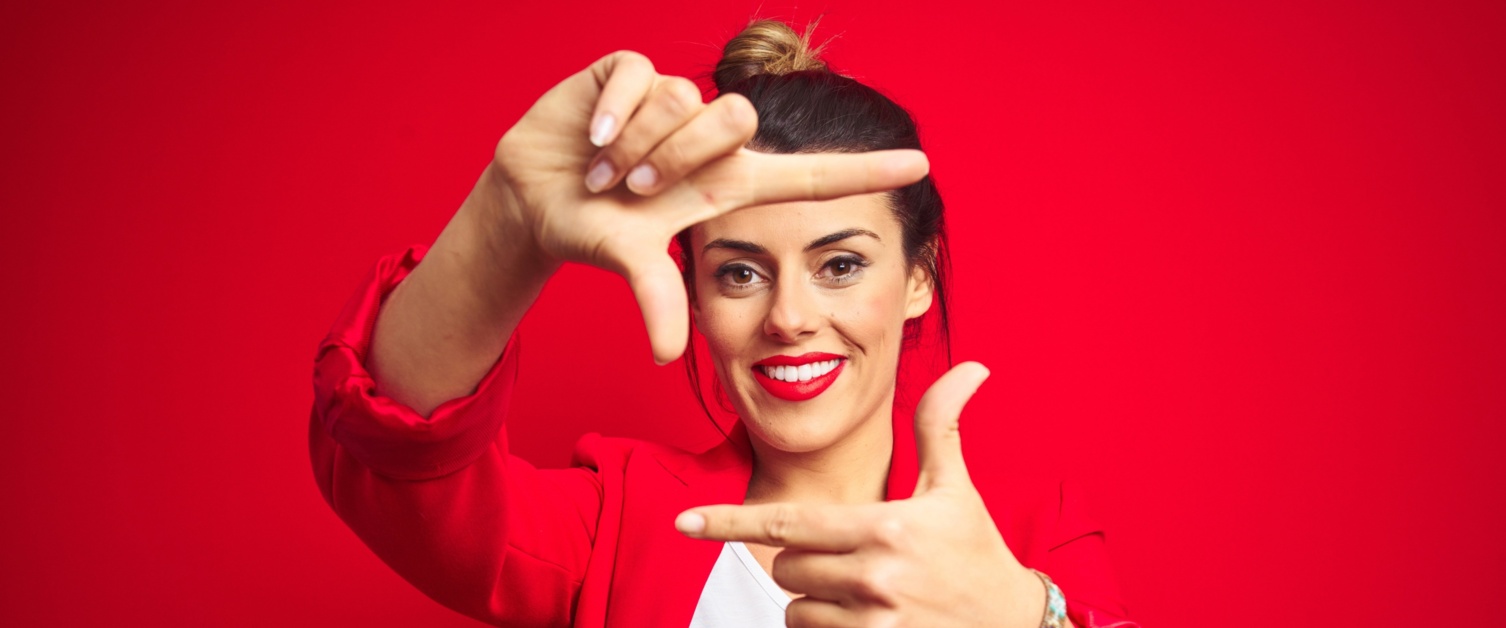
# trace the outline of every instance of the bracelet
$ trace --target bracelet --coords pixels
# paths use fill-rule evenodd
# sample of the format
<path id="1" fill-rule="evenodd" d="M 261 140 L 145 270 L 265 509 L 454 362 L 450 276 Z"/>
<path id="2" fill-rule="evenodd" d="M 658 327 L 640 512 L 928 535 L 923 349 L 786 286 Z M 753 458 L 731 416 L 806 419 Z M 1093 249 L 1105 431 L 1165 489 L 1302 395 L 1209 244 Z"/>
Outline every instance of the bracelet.
<path id="1" fill-rule="evenodd" d="M 1041 628 L 1063 628 L 1066 624 L 1066 604 L 1062 593 L 1059 587 L 1053 583 L 1049 576 L 1035 569 L 1031 569 L 1042 581 L 1046 588 L 1047 598 Z"/>

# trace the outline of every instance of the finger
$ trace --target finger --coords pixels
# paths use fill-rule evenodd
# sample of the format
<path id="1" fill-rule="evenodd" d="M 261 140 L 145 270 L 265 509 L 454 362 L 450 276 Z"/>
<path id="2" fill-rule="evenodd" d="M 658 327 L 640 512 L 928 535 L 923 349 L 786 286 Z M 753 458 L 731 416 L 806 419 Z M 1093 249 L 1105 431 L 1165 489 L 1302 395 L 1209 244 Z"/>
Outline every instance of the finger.
<path id="1" fill-rule="evenodd" d="M 918 150 L 906 149 L 851 153 L 766 154 L 742 148 L 736 153 L 698 172 L 690 178 L 699 191 L 709 199 L 718 213 L 748 206 L 802 200 L 825 200 L 845 196 L 895 189 L 918 181 L 928 173 L 929 165 L 926 156 Z"/>
<path id="2" fill-rule="evenodd" d="M 628 178 L 630 189 L 640 194 L 651 195 L 676 183 L 687 174 L 694 171 L 712 160 L 735 152 L 753 138 L 758 126 L 757 112 L 747 98 L 739 94 L 729 93 L 715 99 L 690 120 L 664 140 L 645 157 L 639 167 L 647 167 L 657 174 L 654 181 L 645 186 L 635 182 L 631 173 Z"/>
<path id="3" fill-rule="evenodd" d="M 925 491 L 947 483 L 970 483 L 961 448 L 959 421 L 963 407 L 989 375 L 988 369 L 976 362 L 964 362 L 952 368 L 928 389 L 917 405 L 915 431 L 920 471 L 915 494 L 920 495 Z"/>
<path id="4" fill-rule="evenodd" d="M 688 78 L 660 75 L 638 109 L 626 123 L 616 139 L 599 153 L 588 167 L 588 188 L 594 192 L 610 188 L 626 176 L 629 189 L 640 193 L 657 182 L 658 173 L 650 167 L 640 163 L 647 154 L 706 107 L 699 90 Z"/>
<path id="5" fill-rule="evenodd" d="M 867 533 L 861 522 L 869 517 L 864 506 L 812 504 L 777 503 L 773 504 L 704 506 L 685 511 L 676 520 L 676 527 L 683 533 L 694 538 L 713 540 L 752 542 L 766 545 L 832 552 L 850 552 L 861 546 Z"/>
<path id="6" fill-rule="evenodd" d="M 872 598 L 869 585 L 876 583 L 871 579 L 864 581 L 862 569 L 855 554 L 846 553 L 813 552 L 786 548 L 775 556 L 771 572 L 773 579 L 784 589 L 821 599 L 845 603 Z"/>
<path id="7" fill-rule="evenodd" d="M 785 609 L 785 623 L 788 628 L 843 628 L 862 625 L 854 612 L 833 602 L 809 597 L 803 597 L 792 600 Z"/>
<path id="8" fill-rule="evenodd" d="M 617 51 L 606 56 L 591 66 L 592 73 L 601 89 L 589 127 L 590 141 L 598 147 L 607 146 L 618 134 L 624 121 L 630 119 L 652 86 L 657 75 L 651 61 L 643 55 L 632 51 Z"/>
<path id="9" fill-rule="evenodd" d="M 629 265 L 626 274 L 629 284 L 643 316 L 655 362 L 661 366 L 681 357 L 688 341 L 688 300 L 683 279 L 679 269 L 667 253 L 660 252 L 645 259 Z"/>

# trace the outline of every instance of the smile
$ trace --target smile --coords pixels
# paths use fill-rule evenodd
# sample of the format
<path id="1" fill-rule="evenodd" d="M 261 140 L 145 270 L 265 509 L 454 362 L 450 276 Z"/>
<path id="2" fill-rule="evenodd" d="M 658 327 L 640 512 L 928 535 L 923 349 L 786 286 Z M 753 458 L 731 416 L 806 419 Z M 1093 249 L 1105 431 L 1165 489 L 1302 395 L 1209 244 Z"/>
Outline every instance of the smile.
<path id="1" fill-rule="evenodd" d="M 834 383 L 840 375 L 847 360 L 841 356 L 825 353 L 808 353 L 801 356 L 776 356 L 756 363 L 752 369 L 756 380 L 769 392 L 776 397 L 790 401 L 804 401 L 818 396 Z"/>

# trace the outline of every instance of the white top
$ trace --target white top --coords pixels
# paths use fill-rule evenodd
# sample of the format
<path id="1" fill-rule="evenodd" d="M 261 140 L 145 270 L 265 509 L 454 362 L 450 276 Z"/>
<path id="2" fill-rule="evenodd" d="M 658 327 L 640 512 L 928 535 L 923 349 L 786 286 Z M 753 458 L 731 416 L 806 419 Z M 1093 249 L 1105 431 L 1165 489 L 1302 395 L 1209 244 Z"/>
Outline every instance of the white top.
<path id="1" fill-rule="evenodd" d="M 785 609 L 792 600 L 773 580 L 741 542 L 727 542 L 713 567 L 699 600 L 690 624 L 690 628 L 784 628 Z"/>

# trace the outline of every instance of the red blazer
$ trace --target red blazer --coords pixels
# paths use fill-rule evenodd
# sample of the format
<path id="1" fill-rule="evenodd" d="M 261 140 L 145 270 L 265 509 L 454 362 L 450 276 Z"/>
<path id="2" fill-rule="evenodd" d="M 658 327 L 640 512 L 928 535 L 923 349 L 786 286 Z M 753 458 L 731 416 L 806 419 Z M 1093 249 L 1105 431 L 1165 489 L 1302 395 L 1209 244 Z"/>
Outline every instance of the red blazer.
<path id="1" fill-rule="evenodd" d="M 572 468 L 542 470 L 510 454 L 503 424 L 517 373 L 516 336 L 472 395 L 444 403 L 427 419 L 378 393 L 363 364 L 381 299 L 419 263 L 425 247 L 381 259 L 369 281 L 350 301 L 317 351 L 314 374 L 315 396 L 309 434 L 313 469 L 319 488 L 338 516 L 391 568 L 430 597 L 459 612 L 495 625 L 604 627 L 687 626 L 722 544 L 683 537 L 673 527 L 674 516 L 688 507 L 718 503 L 742 503 L 752 467 L 748 437 L 739 423 L 730 440 L 702 453 L 690 453 L 653 443 L 588 434 L 577 443 Z M 1022 563 L 1048 573 L 1065 591 L 1070 618 L 1079 627 L 1131 626 L 1110 570 L 1101 529 L 1086 520 L 1074 495 L 1058 484 L 992 495 L 990 506 L 1005 541 Z M 889 499 L 909 497 L 917 476 L 914 447 L 901 446 L 898 429 L 889 483 Z"/>

